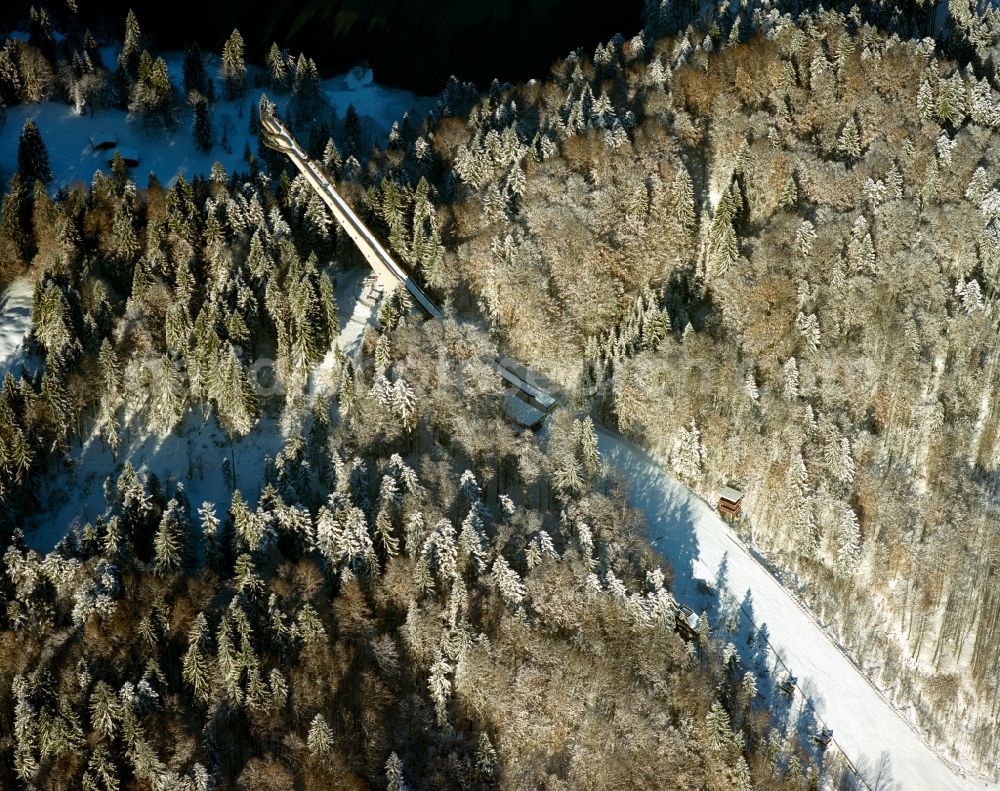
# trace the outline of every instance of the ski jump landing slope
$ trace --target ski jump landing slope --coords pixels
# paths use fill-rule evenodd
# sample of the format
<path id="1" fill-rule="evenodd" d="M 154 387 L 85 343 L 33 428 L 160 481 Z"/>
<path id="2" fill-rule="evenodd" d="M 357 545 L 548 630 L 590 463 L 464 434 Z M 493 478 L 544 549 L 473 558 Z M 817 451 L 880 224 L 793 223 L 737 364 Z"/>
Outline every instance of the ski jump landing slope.
<path id="1" fill-rule="evenodd" d="M 751 592 L 754 618 L 758 626 L 766 624 L 769 642 L 798 679 L 800 689 L 809 697 L 817 714 L 834 730 L 834 738 L 854 765 L 881 791 L 942 791 L 995 788 L 998 786 L 957 776 L 898 715 L 773 576 L 759 564 L 705 502 L 666 473 L 663 464 L 635 444 L 599 428 L 599 446 L 605 460 L 620 469 L 631 485 L 629 501 L 647 517 L 651 541 L 675 568 L 677 597 L 684 603 L 694 603 L 696 577 L 715 583 L 717 579 L 738 602 Z"/>

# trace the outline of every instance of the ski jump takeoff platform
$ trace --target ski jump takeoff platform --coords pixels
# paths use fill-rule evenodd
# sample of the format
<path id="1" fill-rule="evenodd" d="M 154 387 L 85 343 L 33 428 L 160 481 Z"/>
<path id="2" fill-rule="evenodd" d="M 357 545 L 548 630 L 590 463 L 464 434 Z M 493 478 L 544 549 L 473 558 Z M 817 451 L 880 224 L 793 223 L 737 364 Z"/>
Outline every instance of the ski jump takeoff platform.
<path id="1" fill-rule="evenodd" d="M 355 243 L 387 291 L 400 285 L 404 286 L 422 312 L 432 318 L 441 318 L 443 314 L 403 267 L 398 264 L 338 192 L 324 170 L 306 155 L 287 128 L 273 114 L 262 109 L 260 119 L 262 140 L 267 147 L 288 157 L 326 204 L 341 227 Z M 537 429 L 557 403 L 555 398 L 534 384 L 540 379 L 524 367 L 503 359 L 497 361 L 496 368 L 501 377 L 514 392 L 504 399 L 504 408 L 510 420 L 523 428 Z"/>

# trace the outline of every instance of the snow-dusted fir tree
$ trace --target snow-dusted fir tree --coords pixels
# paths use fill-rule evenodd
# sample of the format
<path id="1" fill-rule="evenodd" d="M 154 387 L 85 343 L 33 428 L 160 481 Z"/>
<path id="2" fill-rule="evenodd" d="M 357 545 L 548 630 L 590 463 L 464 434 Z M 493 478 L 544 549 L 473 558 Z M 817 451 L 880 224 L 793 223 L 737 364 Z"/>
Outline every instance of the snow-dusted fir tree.
<path id="1" fill-rule="evenodd" d="M 162 516 L 154 538 L 154 571 L 161 576 L 166 576 L 183 571 L 188 565 L 191 558 L 190 529 L 187 516 L 176 499 L 169 502 Z"/>
<path id="2" fill-rule="evenodd" d="M 838 140 L 838 150 L 846 156 L 850 162 L 856 161 L 861 155 L 860 137 L 856 122 L 851 116 L 844 125 Z"/>
<path id="3" fill-rule="evenodd" d="M 387 791 L 409 791 L 409 787 L 405 781 L 402 762 L 396 752 L 391 752 L 385 764 Z"/>
<path id="4" fill-rule="evenodd" d="M 836 561 L 836 569 L 838 573 L 845 575 L 853 574 L 857 567 L 860 557 L 860 528 L 857 516 L 854 510 L 849 507 L 844 507 L 837 528 L 838 547 Z"/>
<path id="5" fill-rule="evenodd" d="M 210 664 L 205 650 L 209 633 L 207 620 L 204 613 L 199 613 L 195 618 L 188 635 L 188 648 L 182 660 L 182 676 L 185 682 L 191 686 L 196 699 L 202 703 L 207 703 L 211 694 L 211 687 Z"/>
<path id="6" fill-rule="evenodd" d="M 738 184 L 734 181 L 730 188 L 725 191 L 717 207 L 709 229 L 706 268 L 706 276 L 713 277 L 724 275 L 739 255 L 738 241 L 734 227 L 734 223 L 742 203 Z"/>
<path id="7" fill-rule="evenodd" d="M 699 429 L 693 420 L 688 427 L 681 427 L 676 437 L 674 447 L 670 455 L 670 464 L 674 471 L 684 480 L 689 482 L 697 480 L 701 475 L 705 454 L 705 450 L 702 444 Z"/>
<path id="8" fill-rule="evenodd" d="M 137 79 L 141 52 L 143 48 L 141 30 L 134 12 L 130 9 L 127 14 L 125 24 L 124 38 L 117 59 L 117 68 L 115 78 L 115 88 L 118 95 L 117 100 L 123 105 L 127 100 L 129 91 L 133 82 Z"/>
<path id="9" fill-rule="evenodd" d="M 246 93 L 246 68 L 244 50 L 245 50 L 244 41 L 238 29 L 234 29 L 222 50 L 222 71 L 225 89 L 225 96 L 228 101 L 242 98 Z"/>
<path id="10" fill-rule="evenodd" d="M 231 437 L 244 436 L 250 431 L 256 418 L 257 403 L 254 391 L 232 345 L 227 343 L 225 348 L 222 352 L 217 371 L 213 377 L 215 386 L 212 395 L 218 406 L 220 424 Z"/>
<path id="11" fill-rule="evenodd" d="M 268 74 L 268 82 L 271 92 L 278 94 L 286 93 L 290 89 L 291 79 L 291 70 L 288 62 L 290 57 L 274 42 L 271 46 L 265 59 L 265 63 Z"/>
<path id="12" fill-rule="evenodd" d="M 25 123 L 19 136 L 17 157 L 18 165 L 18 172 L 22 182 L 30 188 L 34 185 L 35 181 L 46 183 L 52 179 L 52 171 L 50 166 L 48 153 L 37 126 L 34 120 L 29 118 Z"/>
<path id="13" fill-rule="evenodd" d="M 334 743 L 333 733 L 322 713 L 317 713 L 311 721 L 307 737 L 307 743 L 310 754 L 315 760 L 320 761 L 326 758 L 331 754 Z"/>
<path id="14" fill-rule="evenodd" d="M 784 397 L 791 400 L 799 397 L 799 371 L 797 361 L 795 357 L 791 357 L 782 365 L 782 384 Z"/>
<path id="15" fill-rule="evenodd" d="M 502 598 L 511 608 L 516 609 L 523 603 L 526 593 L 526 588 L 518 573 L 513 569 L 502 555 L 498 555 L 494 561 L 491 572 L 491 576 Z"/>
<path id="16" fill-rule="evenodd" d="M 117 697 L 111 687 L 105 681 L 98 681 L 91 692 L 89 704 L 90 721 L 95 732 L 105 740 L 113 739 L 117 731 L 120 718 L 120 708 Z"/>
<path id="17" fill-rule="evenodd" d="M 431 668 L 428 684 L 430 695 L 435 707 L 438 725 L 443 727 L 447 722 L 447 706 L 452 690 L 452 683 L 449 677 L 453 669 L 451 665 L 440 653 Z"/>

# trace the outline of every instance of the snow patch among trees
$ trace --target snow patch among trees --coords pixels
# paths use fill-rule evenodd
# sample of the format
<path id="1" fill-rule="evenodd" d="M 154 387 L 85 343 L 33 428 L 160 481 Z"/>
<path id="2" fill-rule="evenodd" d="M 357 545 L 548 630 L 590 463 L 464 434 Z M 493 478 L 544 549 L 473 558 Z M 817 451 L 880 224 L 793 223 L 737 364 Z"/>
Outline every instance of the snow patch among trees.
<path id="1" fill-rule="evenodd" d="M 23 277 L 12 282 L 0 298 L 0 377 L 9 371 L 16 374 L 16 367 L 24 358 L 23 344 L 26 335 L 31 328 L 32 316 L 33 285 L 29 278 Z"/>
<path id="2" fill-rule="evenodd" d="M 289 96 L 276 96 L 265 88 L 249 88 L 244 95 L 227 101 L 222 62 L 217 55 L 204 55 L 207 77 L 215 82 L 218 100 L 208 108 L 215 144 L 203 151 L 191 143 L 196 108 L 181 106 L 178 128 L 150 134 L 138 119 L 130 120 L 127 111 L 111 108 L 92 111 L 59 101 L 20 104 L 6 109 L 6 122 L 0 129 L 0 175 L 5 179 L 17 169 L 18 139 L 25 122 L 33 119 L 48 151 L 53 180 L 49 187 L 57 188 L 77 182 L 90 183 L 96 170 L 109 174 L 108 152 L 91 146 L 92 136 L 114 134 L 119 146 L 137 150 L 141 162 L 130 174 L 139 186 L 144 186 L 150 171 L 167 187 L 179 176 L 207 175 L 215 162 L 220 162 L 230 173 L 245 170 L 244 149 L 257 153 L 257 137 L 250 131 L 251 109 L 257 106 L 261 94 L 267 92 L 282 113 L 288 108 Z M 433 108 L 434 98 L 418 97 L 409 91 L 384 87 L 371 80 L 356 79 L 349 73 L 320 81 L 320 89 L 338 116 L 344 117 L 351 105 L 376 136 L 388 135 L 393 123 L 408 113 L 420 118 Z M 183 85 L 184 53 L 171 51 L 162 54 L 170 81 L 179 88 Z M 121 47 L 104 47 L 101 51 L 105 64 L 113 64 Z M 251 86 L 260 70 L 252 68 L 248 70 Z"/>

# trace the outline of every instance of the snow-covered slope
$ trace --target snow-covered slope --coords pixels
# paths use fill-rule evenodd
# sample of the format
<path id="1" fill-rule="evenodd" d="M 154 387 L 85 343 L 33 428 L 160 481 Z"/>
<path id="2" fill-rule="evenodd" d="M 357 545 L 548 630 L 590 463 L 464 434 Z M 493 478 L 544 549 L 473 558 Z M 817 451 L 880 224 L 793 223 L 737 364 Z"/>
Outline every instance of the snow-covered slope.
<path id="1" fill-rule="evenodd" d="M 999 787 L 956 775 L 888 704 L 789 593 L 749 553 L 724 522 L 700 498 L 666 473 L 662 464 L 639 447 L 602 429 L 599 434 L 599 447 L 605 459 L 619 469 L 631 483 L 630 502 L 647 516 L 651 540 L 673 565 L 676 573 L 675 593 L 680 601 L 694 604 L 704 597 L 704 582 L 722 587 L 738 601 L 744 600 L 749 592 L 756 624 L 766 625 L 769 643 L 795 675 L 820 718 L 833 729 L 836 742 L 870 782 L 878 776 L 878 790 L 937 791 Z"/>
<path id="2" fill-rule="evenodd" d="M 25 539 L 30 547 L 42 553 L 50 551 L 74 526 L 80 527 L 102 515 L 107 507 L 104 489 L 105 478 L 116 481 L 127 459 L 140 472 L 156 475 L 164 485 L 181 481 L 194 510 L 207 500 L 216 505 L 216 514 L 223 515 L 231 504 L 232 492 L 224 470 L 226 460 L 235 472 L 234 485 L 253 506 L 265 482 L 265 466 L 268 458 L 273 459 L 284 443 L 276 419 L 265 417 L 249 436 L 230 442 L 213 417 L 205 423 L 196 412 L 189 412 L 181 423 L 169 435 L 161 437 L 149 432 L 147 427 L 139 425 L 137 434 L 127 432 L 117 459 L 97 436 L 71 450 L 63 470 L 53 481 L 46 480 L 41 499 L 46 508 L 26 524 Z"/>
<path id="3" fill-rule="evenodd" d="M 109 171 L 108 162 L 115 149 L 95 150 L 90 143 L 91 135 L 110 131 L 117 137 L 117 146 L 137 150 L 140 164 L 132 170 L 132 178 L 140 188 L 146 186 L 149 172 L 154 172 L 162 183 L 169 186 L 179 175 L 208 174 L 215 162 L 220 162 L 229 173 L 246 168 L 243 155 L 246 144 L 256 155 L 258 142 L 249 132 L 250 108 L 258 103 L 262 89 L 251 89 L 242 101 L 217 102 L 213 109 L 213 122 L 217 144 L 208 152 L 199 151 L 193 144 L 191 110 L 184 108 L 179 129 L 174 133 L 148 136 L 120 110 L 110 109 L 78 115 L 72 106 L 61 102 L 18 105 L 7 109 L 7 122 L 0 130 L 0 174 L 4 179 L 17 169 L 17 151 L 19 135 L 26 120 L 34 118 L 46 145 L 54 178 L 52 188 L 77 182 L 90 183 L 96 170 Z M 416 96 L 409 91 L 387 88 L 374 82 L 350 82 L 346 73 L 321 82 L 326 98 L 342 118 L 351 103 L 372 132 L 385 134 L 407 111 L 420 119 L 433 107 L 434 99 Z M 178 86 L 182 85 L 183 53 L 167 52 L 163 56 L 172 80 Z M 215 56 L 206 56 L 206 69 L 217 80 L 216 95 L 223 96 L 219 59 Z M 105 48 L 101 54 L 106 65 L 114 65 L 117 48 Z M 283 111 L 288 97 L 269 95 Z M 220 145 L 223 127 L 229 127 L 227 149 Z"/>
<path id="4" fill-rule="evenodd" d="M 0 379 L 9 370 L 14 371 L 16 366 L 23 360 L 23 341 L 31 326 L 33 298 L 33 284 L 27 277 L 14 280 L 0 297 Z"/>

